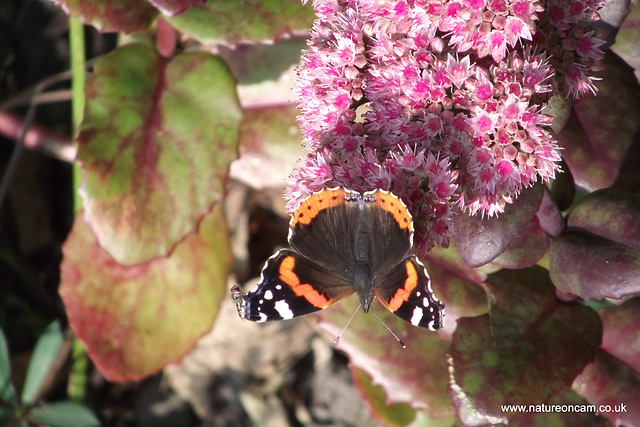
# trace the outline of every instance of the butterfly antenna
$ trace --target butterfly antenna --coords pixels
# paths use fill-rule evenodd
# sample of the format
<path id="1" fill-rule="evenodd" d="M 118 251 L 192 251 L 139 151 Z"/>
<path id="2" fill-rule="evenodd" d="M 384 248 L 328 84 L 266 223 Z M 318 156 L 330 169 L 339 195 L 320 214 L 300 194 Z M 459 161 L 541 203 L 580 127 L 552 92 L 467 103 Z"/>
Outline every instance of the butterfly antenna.
<path id="1" fill-rule="evenodd" d="M 404 343 L 391 329 L 381 318 L 373 308 L 371 307 L 370 309 L 378 320 L 382 323 L 385 327 L 393 336 L 399 343 L 402 347 L 402 348 L 406 348 L 406 346 Z"/>
<path id="2" fill-rule="evenodd" d="M 341 332 L 336 338 L 334 342 L 334 345 L 336 345 L 343 334 L 346 330 L 349 325 L 359 310 L 361 306 L 361 304 L 360 303 L 350 318 Z"/>

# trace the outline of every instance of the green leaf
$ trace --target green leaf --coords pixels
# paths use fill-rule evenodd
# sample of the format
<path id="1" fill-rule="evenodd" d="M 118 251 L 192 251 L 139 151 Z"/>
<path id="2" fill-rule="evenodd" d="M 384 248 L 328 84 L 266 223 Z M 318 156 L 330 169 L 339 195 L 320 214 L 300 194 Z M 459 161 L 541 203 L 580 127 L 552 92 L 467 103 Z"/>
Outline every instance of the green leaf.
<path id="1" fill-rule="evenodd" d="M 0 398 L 5 401 L 15 405 L 18 403 L 16 394 L 11 379 L 11 370 L 8 347 L 3 331 L 0 328 Z"/>
<path id="2" fill-rule="evenodd" d="M 63 342 L 63 335 L 58 321 L 53 321 L 44 331 L 36 343 L 27 372 L 22 393 L 22 404 L 29 405 L 34 403 L 37 397 L 43 382 L 47 376 L 58 354 L 58 352 Z"/>
<path id="3" fill-rule="evenodd" d="M 242 114 L 235 91 L 235 81 L 223 61 L 213 55 L 202 52 L 183 53 L 165 62 L 152 48 L 138 43 L 115 50 L 97 62 L 94 73 L 87 86 L 87 108 L 79 136 L 78 159 L 82 165 L 84 178 L 80 190 L 84 200 L 85 216 L 102 247 L 120 264 L 135 265 L 169 254 L 178 242 L 196 229 L 199 222 L 223 196 L 229 165 L 236 157 L 239 122 Z"/>
<path id="4" fill-rule="evenodd" d="M 202 220 L 198 232 L 186 236 L 168 257 L 157 258 L 147 263 L 133 266 L 120 265 L 100 246 L 87 224 L 82 221 L 80 213 L 64 247 L 64 260 L 61 267 L 62 282 L 59 291 L 67 309 L 70 324 L 78 337 L 86 346 L 88 354 L 103 374 L 112 381 L 137 380 L 156 372 L 169 363 L 177 361 L 193 347 L 198 338 L 210 330 L 222 299 L 228 297 L 226 285 L 231 259 L 228 231 L 222 208 L 219 202 L 210 214 Z"/>
<path id="5" fill-rule="evenodd" d="M 387 404 L 387 398 L 386 394 L 382 388 L 372 383 L 371 377 L 362 370 L 357 368 L 352 368 L 354 382 L 362 394 L 368 402 L 373 412 L 388 426 L 405 426 L 412 422 L 416 416 L 416 411 L 409 405 L 405 403 Z"/>
<path id="6" fill-rule="evenodd" d="M 245 0 L 240 2 L 236 0 L 209 0 L 205 5 L 197 6 L 168 21 L 174 25 L 182 31 L 202 41 L 224 41 L 229 44 L 236 44 L 242 41 L 255 41 L 276 40 L 287 36 L 296 31 L 306 33 L 312 24 L 314 16 L 313 8 L 309 5 L 303 6 L 299 0 Z"/>
<path id="7" fill-rule="evenodd" d="M 89 409 L 82 405 L 74 402 L 66 401 L 62 402 L 56 402 L 33 408 L 29 413 L 30 417 L 44 424 L 54 427 L 91 427 L 100 425 L 99 421 L 93 413 Z"/>

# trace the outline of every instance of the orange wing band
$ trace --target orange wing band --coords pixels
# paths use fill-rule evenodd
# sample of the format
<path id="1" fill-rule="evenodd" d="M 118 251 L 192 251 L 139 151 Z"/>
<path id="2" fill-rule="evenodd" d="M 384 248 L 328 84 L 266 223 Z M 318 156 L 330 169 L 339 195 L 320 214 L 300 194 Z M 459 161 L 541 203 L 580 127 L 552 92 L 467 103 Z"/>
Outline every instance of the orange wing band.
<path id="1" fill-rule="evenodd" d="M 405 262 L 407 277 L 403 287 L 398 289 L 394 295 L 389 301 L 387 305 L 392 311 L 396 311 L 404 302 L 408 300 L 412 292 L 416 287 L 418 283 L 418 277 L 417 272 L 413 264 L 409 262 Z"/>
<path id="2" fill-rule="evenodd" d="M 413 232 L 412 227 L 412 218 L 406 206 L 400 198 L 389 192 L 379 190 L 370 193 L 376 198 L 375 205 L 392 214 L 397 222 L 403 230 L 407 230 L 411 233 Z"/>
<path id="3" fill-rule="evenodd" d="M 304 283 L 300 283 L 299 277 L 293 272 L 295 265 L 295 259 L 291 255 L 282 260 L 279 270 L 279 275 L 281 280 L 292 289 L 296 296 L 302 296 L 311 304 L 316 307 L 326 307 L 329 302 L 328 298 L 316 291 L 310 284 Z"/>
<path id="4" fill-rule="evenodd" d="M 349 193 L 348 191 L 342 188 L 336 188 L 334 189 L 326 189 L 316 193 L 311 194 L 308 198 L 303 201 L 293 214 L 290 223 L 290 227 L 293 228 L 299 223 L 303 225 L 308 225 L 319 212 L 325 209 L 330 208 L 345 203 L 345 198 Z"/>

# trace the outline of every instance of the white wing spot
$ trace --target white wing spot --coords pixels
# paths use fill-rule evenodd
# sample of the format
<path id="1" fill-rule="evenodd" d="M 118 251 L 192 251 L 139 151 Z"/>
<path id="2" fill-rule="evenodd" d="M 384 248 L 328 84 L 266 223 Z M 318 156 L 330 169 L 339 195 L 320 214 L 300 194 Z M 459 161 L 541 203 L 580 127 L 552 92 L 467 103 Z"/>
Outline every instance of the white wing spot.
<path id="1" fill-rule="evenodd" d="M 418 326 L 423 317 L 423 310 L 419 307 L 415 307 L 417 308 L 414 308 L 411 320 L 411 324 Z"/>
<path id="2" fill-rule="evenodd" d="M 267 290 L 264 295 L 264 298 L 267 300 L 272 300 L 273 298 L 273 294 L 271 290 Z"/>
<path id="3" fill-rule="evenodd" d="M 259 318 L 258 322 L 263 322 L 267 321 L 267 315 L 263 313 L 260 313 L 260 320 Z"/>
<path id="4" fill-rule="evenodd" d="M 274 306 L 279 315 L 284 319 L 290 319 L 294 317 L 293 313 L 290 309 L 288 303 L 283 300 L 281 300 L 276 302 Z"/>

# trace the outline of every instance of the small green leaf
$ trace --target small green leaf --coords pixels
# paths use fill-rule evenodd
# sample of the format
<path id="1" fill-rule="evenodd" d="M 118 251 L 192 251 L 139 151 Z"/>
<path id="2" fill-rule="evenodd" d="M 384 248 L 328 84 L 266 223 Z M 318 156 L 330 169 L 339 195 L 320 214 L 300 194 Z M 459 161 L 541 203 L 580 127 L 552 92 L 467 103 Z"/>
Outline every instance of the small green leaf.
<path id="1" fill-rule="evenodd" d="M 53 321 L 45 330 L 37 342 L 27 371 L 24 387 L 22 394 L 22 403 L 26 405 L 34 403 L 42 384 L 48 373 L 55 359 L 63 341 L 63 336 L 58 321 Z"/>
<path id="2" fill-rule="evenodd" d="M 74 402 L 66 401 L 48 404 L 34 408 L 29 413 L 30 417 L 42 423 L 55 427 L 85 427 L 100 426 L 99 420 L 96 417 L 89 409 L 82 405 Z"/>
<path id="3" fill-rule="evenodd" d="M 0 328 L 0 399 L 13 404 L 17 404 L 17 400 L 14 387 L 11 381 L 11 369 L 8 350 L 8 346 L 3 332 Z M 0 421 L 4 420 L 2 411 L 0 413 Z"/>

